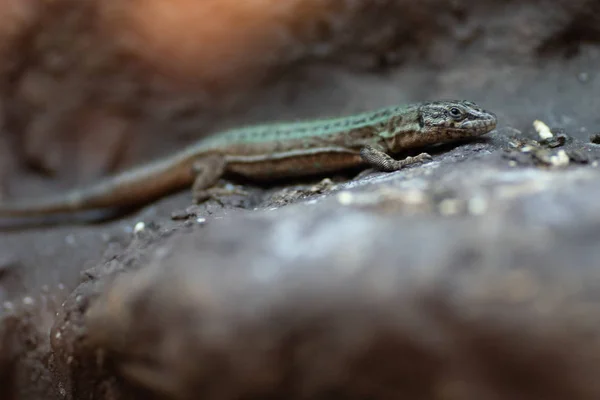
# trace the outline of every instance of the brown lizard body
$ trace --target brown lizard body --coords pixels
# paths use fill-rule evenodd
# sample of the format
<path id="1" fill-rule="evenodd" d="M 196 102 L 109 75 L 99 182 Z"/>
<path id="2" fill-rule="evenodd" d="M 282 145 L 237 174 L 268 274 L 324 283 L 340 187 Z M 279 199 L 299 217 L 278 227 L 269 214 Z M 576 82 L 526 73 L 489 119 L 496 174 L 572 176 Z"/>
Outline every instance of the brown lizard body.
<path id="1" fill-rule="evenodd" d="M 412 163 L 421 162 L 431 157 L 426 153 L 396 161 L 389 155 L 410 149 L 479 136 L 495 128 L 497 120 L 495 115 L 468 101 L 438 101 L 391 107 L 367 113 L 344 117 L 302 122 L 268 124 L 228 131 L 209 137 L 174 155 L 107 178 L 89 186 L 60 195 L 39 199 L 0 203 L 0 216 L 32 216 L 85 210 L 136 206 L 150 202 L 168 193 L 193 185 L 194 200 L 201 201 L 218 192 L 214 186 L 226 172 L 261 181 L 326 173 L 361 166 L 370 166 L 381 171 L 394 171 Z"/>

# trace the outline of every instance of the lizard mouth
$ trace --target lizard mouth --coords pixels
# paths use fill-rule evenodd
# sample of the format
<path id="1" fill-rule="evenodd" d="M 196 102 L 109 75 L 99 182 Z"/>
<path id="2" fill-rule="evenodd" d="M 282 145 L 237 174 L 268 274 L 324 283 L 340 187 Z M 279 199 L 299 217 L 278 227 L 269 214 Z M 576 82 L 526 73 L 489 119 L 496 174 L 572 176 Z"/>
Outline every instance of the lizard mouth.
<path id="1" fill-rule="evenodd" d="M 489 132 L 495 128 L 497 124 L 497 119 L 494 117 L 492 117 L 487 119 L 469 120 L 463 122 L 460 127 L 457 131 L 462 132 L 463 135 L 470 136 L 477 136 L 482 135 Z"/>
<path id="2" fill-rule="evenodd" d="M 496 128 L 497 121 L 494 117 L 489 119 L 467 120 L 453 127 L 445 127 L 435 130 L 431 138 L 432 142 L 441 141 L 449 141 L 473 138 L 481 136 Z"/>
<path id="3" fill-rule="evenodd" d="M 466 121 L 465 125 L 465 129 L 471 131 L 477 135 L 482 135 L 496 128 L 496 122 L 497 124 L 496 118 L 487 119 L 475 121 Z"/>

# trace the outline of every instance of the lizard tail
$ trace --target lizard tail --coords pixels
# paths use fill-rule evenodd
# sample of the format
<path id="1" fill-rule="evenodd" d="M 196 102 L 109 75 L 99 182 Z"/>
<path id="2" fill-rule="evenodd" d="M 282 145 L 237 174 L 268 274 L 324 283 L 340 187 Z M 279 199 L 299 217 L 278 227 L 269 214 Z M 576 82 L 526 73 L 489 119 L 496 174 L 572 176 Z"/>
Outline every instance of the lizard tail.
<path id="1" fill-rule="evenodd" d="M 0 202 L 0 217 L 16 217 L 39 216 L 52 214 L 72 212 L 72 211 L 89 209 L 83 201 L 83 198 L 78 191 L 74 191 L 65 195 L 46 197 L 42 199 L 29 199 L 21 201 L 13 201 L 4 203 Z"/>
<path id="2" fill-rule="evenodd" d="M 193 182 L 193 176 L 187 159 L 182 157 L 180 161 L 171 159 L 154 164 L 150 167 L 143 167 L 126 172 L 116 176 L 107 178 L 91 185 L 65 193 L 38 199 L 15 200 L 8 203 L 0 203 L 0 217 L 29 217 L 112 208 L 121 208 L 137 206 L 149 202 L 166 194 L 186 186 Z"/>

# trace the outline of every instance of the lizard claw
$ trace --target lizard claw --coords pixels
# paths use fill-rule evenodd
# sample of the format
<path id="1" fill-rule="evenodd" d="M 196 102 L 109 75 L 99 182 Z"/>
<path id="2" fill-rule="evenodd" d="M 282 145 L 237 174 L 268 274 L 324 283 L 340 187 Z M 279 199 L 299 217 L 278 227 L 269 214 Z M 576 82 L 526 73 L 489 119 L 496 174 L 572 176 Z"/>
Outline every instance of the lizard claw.
<path id="1" fill-rule="evenodd" d="M 413 158 L 417 161 L 421 161 L 431 160 L 433 159 L 431 155 L 427 153 L 421 153 Z"/>

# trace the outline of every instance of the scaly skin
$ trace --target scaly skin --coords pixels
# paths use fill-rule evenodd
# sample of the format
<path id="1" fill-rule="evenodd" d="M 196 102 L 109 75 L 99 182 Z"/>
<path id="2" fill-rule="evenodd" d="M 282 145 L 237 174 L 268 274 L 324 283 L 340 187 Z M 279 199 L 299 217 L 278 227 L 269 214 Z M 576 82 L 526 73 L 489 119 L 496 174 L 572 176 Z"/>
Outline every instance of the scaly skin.
<path id="1" fill-rule="evenodd" d="M 400 160 L 393 159 L 390 154 L 434 144 L 480 136 L 495 128 L 497 120 L 495 115 L 468 101 L 438 101 L 392 107 L 366 113 L 343 117 L 303 122 L 269 124 L 227 131 L 201 140 L 173 156 L 141 166 L 83 188 L 58 196 L 0 204 L 0 217 L 33 216 L 96 209 L 138 206 L 152 201 L 171 192 L 193 185 L 194 198 L 198 203 L 220 192 L 214 185 L 225 174 L 239 175 L 259 181 L 327 173 L 352 167 L 369 166 L 381 171 L 395 171 L 407 165 L 432 158 L 426 153 Z"/>

